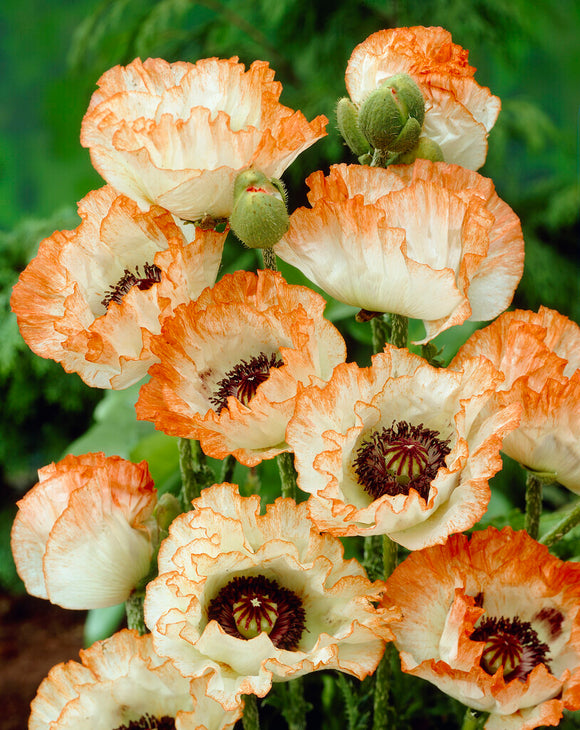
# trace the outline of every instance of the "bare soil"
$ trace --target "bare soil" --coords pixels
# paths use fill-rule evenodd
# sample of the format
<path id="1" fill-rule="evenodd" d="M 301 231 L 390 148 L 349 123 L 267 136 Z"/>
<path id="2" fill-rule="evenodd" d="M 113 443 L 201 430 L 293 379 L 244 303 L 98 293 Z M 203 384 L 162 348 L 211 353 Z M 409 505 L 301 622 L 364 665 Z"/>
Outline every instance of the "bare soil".
<path id="1" fill-rule="evenodd" d="M 79 659 L 78 654 L 83 642 L 83 630 L 86 612 L 64 610 L 45 601 L 27 595 L 13 596 L 0 592 L 0 730 L 26 730 L 30 711 L 30 703 L 35 696 L 38 687 L 53 665 L 72 659 Z"/>

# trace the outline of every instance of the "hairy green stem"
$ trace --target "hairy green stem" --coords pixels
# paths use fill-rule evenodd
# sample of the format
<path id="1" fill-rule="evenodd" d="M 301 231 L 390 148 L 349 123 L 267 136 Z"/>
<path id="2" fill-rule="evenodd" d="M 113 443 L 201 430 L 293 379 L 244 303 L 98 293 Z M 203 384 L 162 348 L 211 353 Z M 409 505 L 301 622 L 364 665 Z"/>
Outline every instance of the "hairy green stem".
<path id="1" fill-rule="evenodd" d="M 202 489 L 211 485 L 215 481 L 213 473 L 206 463 L 206 457 L 197 441 L 184 438 L 178 438 L 179 461 L 182 483 L 181 498 L 184 510 L 189 510 L 191 506 L 191 501 L 200 496 Z"/>
<path id="2" fill-rule="evenodd" d="M 259 730 L 260 725 L 259 720 L 259 713 L 256 695 L 243 695 L 244 702 L 244 706 L 242 722 L 244 730 Z"/>
<path id="3" fill-rule="evenodd" d="M 393 644 L 387 644 L 385 652 L 377 669 L 375 676 L 374 711 L 373 718 L 373 730 L 387 730 L 395 727 L 392 723 L 392 711 L 390 703 L 390 693 L 392 670 L 392 660 L 395 650 Z M 383 535 L 382 542 L 383 576 L 386 581 L 397 565 L 397 557 L 398 545 L 387 536 Z"/>
<path id="4" fill-rule="evenodd" d="M 264 265 L 265 268 L 274 271 L 278 270 L 276 259 L 276 255 L 273 248 L 261 248 Z"/>
<path id="5" fill-rule="evenodd" d="M 383 578 L 384 562 L 382 552 L 382 536 L 378 535 L 371 535 L 364 538 L 364 551 L 363 564 L 370 580 L 375 581 Z"/>
<path id="6" fill-rule="evenodd" d="M 220 475 L 220 482 L 231 482 L 233 478 L 236 462 L 235 458 L 230 454 L 223 459 Z"/>
<path id="7" fill-rule="evenodd" d="M 285 701 L 282 713 L 287 723 L 289 730 L 306 730 L 307 726 L 306 719 L 306 715 L 311 706 L 305 699 L 304 695 L 303 678 L 298 677 L 288 682 L 283 684 L 285 696 Z"/>
<path id="8" fill-rule="evenodd" d="M 385 315 L 380 315 L 371 319 L 371 324 L 373 348 L 373 353 L 378 353 L 383 351 L 385 343 L 389 341 L 391 332 L 389 323 L 385 320 Z"/>
<path id="9" fill-rule="evenodd" d="M 287 452 L 279 453 L 276 458 L 281 480 L 281 493 L 282 497 L 289 497 L 296 500 L 297 489 L 296 478 L 296 472 L 294 466 L 293 454 Z"/>
<path id="10" fill-rule="evenodd" d="M 391 322 L 391 332 L 390 343 L 396 347 L 401 348 L 407 347 L 408 341 L 408 319 L 406 316 L 395 314 L 390 314 Z"/>
<path id="11" fill-rule="evenodd" d="M 128 628 L 136 630 L 141 635 L 147 634 L 148 630 L 144 621 L 144 612 L 143 608 L 145 595 L 144 591 L 134 591 L 127 599 L 125 603 L 125 608 Z"/>
<path id="12" fill-rule="evenodd" d="M 524 525 L 525 529 L 533 539 L 538 539 L 539 531 L 540 518 L 542 510 L 542 492 L 543 480 L 532 472 L 528 472 L 526 482 L 526 496 L 525 494 L 526 508 L 525 521 Z"/>
<path id="13" fill-rule="evenodd" d="M 568 514 L 553 528 L 538 541 L 549 547 L 556 543 L 558 541 L 566 534 L 580 523 L 580 501 L 578 501 Z"/>

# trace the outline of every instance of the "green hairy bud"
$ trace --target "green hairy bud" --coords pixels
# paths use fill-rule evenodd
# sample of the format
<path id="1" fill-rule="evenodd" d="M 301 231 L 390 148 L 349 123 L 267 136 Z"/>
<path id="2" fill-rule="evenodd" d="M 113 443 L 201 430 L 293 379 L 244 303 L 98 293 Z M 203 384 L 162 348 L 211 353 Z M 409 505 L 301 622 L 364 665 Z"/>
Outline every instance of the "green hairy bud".
<path id="1" fill-rule="evenodd" d="M 337 122 L 338 128 L 347 145 L 356 157 L 360 158 L 370 152 L 370 145 L 358 127 L 358 110 L 351 100 L 344 96 L 338 101 L 336 110 Z"/>
<path id="2" fill-rule="evenodd" d="M 422 136 L 419 140 L 417 145 L 411 149 L 399 155 L 395 160 L 396 164 L 411 164 L 417 159 L 426 159 L 434 162 L 439 161 L 444 161 L 442 150 L 438 144 L 429 138 Z"/>
<path id="3" fill-rule="evenodd" d="M 416 83 L 406 74 L 397 74 L 386 81 L 377 89 L 371 93 L 363 103 L 359 113 L 359 128 L 373 148 L 394 152 L 403 153 L 417 145 L 425 116 L 425 103 L 420 90 Z"/>
<path id="4" fill-rule="evenodd" d="M 248 170 L 239 174 L 234 185 L 234 206 L 229 220 L 231 228 L 239 239 L 250 248 L 270 248 L 276 244 L 288 229 L 289 225 L 289 218 L 286 206 L 286 194 L 282 182 L 274 178 L 268 178 L 261 172 L 254 170 Z"/>

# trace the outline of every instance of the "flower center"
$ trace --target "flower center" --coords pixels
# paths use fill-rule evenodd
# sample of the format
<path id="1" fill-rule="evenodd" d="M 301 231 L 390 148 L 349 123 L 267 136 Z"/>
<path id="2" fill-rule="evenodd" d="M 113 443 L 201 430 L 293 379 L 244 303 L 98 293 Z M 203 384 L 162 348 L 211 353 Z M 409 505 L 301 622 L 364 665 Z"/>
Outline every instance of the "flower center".
<path id="1" fill-rule="evenodd" d="M 411 488 L 415 489 L 424 500 L 428 500 L 430 484 L 440 467 L 444 465 L 445 457 L 450 453 L 449 440 L 441 440 L 437 431 L 426 429 L 423 425 L 413 426 L 405 421 L 394 422 L 390 428 L 383 427 L 381 431 L 375 431 L 360 447 L 353 462 L 354 469 L 360 483 L 368 494 L 376 499 L 384 495 L 408 494 Z"/>
<path id="2" fill-rule="evenodd" d="M 503 671 L 504 680 L 509 681 L 516 678 L 524 680 L 536 665 L 542 663 L 547 665 L 548 646 L 540 641 L 536 632 L 529 622 L 524 622 L 517 618 L 485 618 L 475 630 L 470 638 L 474 641 L 484 641 L 485 645 L 480 662 L 481 667 L 489 674 L 494 675 L 500 667 Z"/>
<path id="3" fill-rule="evenodd" d="M 116 285 L 112 285 L 101 302 L 107 309 L 112 301 L 121 305 L 123 298 L 130 290 L 134 286 L 143 291 L 148 290 L 153 284 L 161 282 L 161 269 L 154 264 L 145 263 L 144 268 L 144 274 L 142 277 L 137 265 L 134 273 L 125 268 L 123 275 Z"/>
<path id="4" fill-rule="evenodd" d="M 174 718 L 167 716 L 160 718 L 155 718 L 148 714 L 146 714 L 136 721 L 132 721 L 127 725 L 122 725 L 114 730 L 175 730 L 175 722 Z"/>
<path id="5" fill-rule="evenodd" d="M 216 620 L 228 634 L 243 639 L 251 639 L 263 632 L 267 633 L 277 648 L 291 651 L 296 649 L 305 627 L 305 613 L 300 598 L 290 590 L 281 587 L 275 582 L 261 576 L 247 577 L 239 577 L 235 578 L 226 585 L 210 603 L 208 607 L 208 621 Z"/>
<path id="6" fill-rule="evenodd" d="M 270 374 L 270 368 L 283 366 L 283 361 L 276 352 L 269 356 L 262 352 L 258 356 L 252 358 L 248 361 L 243 360 L 237 364 L 218 382 L 216 390 L 209 400 L 217 409 L 218 413 L 227 406 L 227 400 L 229 396 L 235 396 L 242 404 L 247 406 L 256 393 L 258 386 L 267 380 Z"/>

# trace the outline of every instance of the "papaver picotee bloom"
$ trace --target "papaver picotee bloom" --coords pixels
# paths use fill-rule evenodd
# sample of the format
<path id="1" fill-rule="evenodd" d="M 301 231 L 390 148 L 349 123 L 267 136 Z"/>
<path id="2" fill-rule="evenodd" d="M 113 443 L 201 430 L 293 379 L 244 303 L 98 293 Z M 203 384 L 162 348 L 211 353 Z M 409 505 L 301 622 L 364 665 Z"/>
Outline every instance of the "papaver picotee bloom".
<path id="1" fill-rule="evenodd" d="M 207 694 L 225 706 L 237 703 L 242 694 L 266 695 L 273 682 L 284 681 L 321 669 L 337 669 L 362 679 L 375 670 L 391 635 L 388 626 L 397 609 L 377 610 L 374 604 L 382 594 L 383 582 L 371 583 L 358 561 L 344 559 L 341 541 L 329 535 L 320 535 L 308 517 L 306 505 L 280 498 L 260 516 L 260 499 L 256 496 L 241 498 L 235 485 L 221 484 L 205 489 L 193 503 L 194 510 L 175 518 L 159 551 L 159 575 L 147 587 L 144 611 L 157 653 L 169 657 L 183 676 L 195 677 L 210 673 Z"/>
<path id="2" fill-rule="evenodd" d="M 563 709 L 580 710 L 580 564 L 560 561 L 522 531 L 489 529 L 473 534 L 470 541 L 465 535 L 452 535 L 446 544 L 412 553 L 388 578 L 385 605 L 395 604 L 402 612 L 402 619 L 391 624 L 404 671 L 427 680 L 443 691 L 475 710 L 491 713 L 484 726 L 486 730 L 531 730 L 539 726 L 559 724 Z"/>
<path id="3" fill-rule="evenodd" d="M 519 310 L 504 313 L 491 325 L 474 333 L 459 351 L 449 367 L 460 368 L 466 358 L 482 355 L 489 359 L 505 377 L 487 407 L 488 412 L 511 403 L 521 403 L 522 413 L 519 427 L 505 438 L 502 450 L 529 470 L 551 477 L 575 493 L 580 495 L 580 326 L 552 309 L 541 307 L 538 312 Z"/>
<path id="4" fill-rule="evenodd" d="M 500 99 L 492 95 L 489 89 L 478 84 L 473 77 L 476 69 L 468 65 L 468 51 L 453 43 L 449 32 L 439 27 L 420 27 L 385 29 L 374 33 L 355 48 L 348 63 L 345 79 L 347 90 L 353 102 L 359 107 L 367 96 L 390 77 L 400 73 L 408 74 L 418 85 L 425 99 L 425 116 L 422 133 L 438 144 L 442 151 L 444 160 L 477 171 L 486 160 L 488 133 L 496 122 L 501 106 Z"/>
<path id="5" fill-rule="evenodd" d="M 145 208 L 154 203 L 187 220 L 197 220 L 208 215 L 214 218 L 228 217 L 232 210 L 234 181 L 238 173 L 249 167 L 259 169 L 268 177 L 279 178 L 297 156 L 325 134 L 326 117 L 320 116 L 309 123 L 303 115 L 279 103 L 282 88 L 266 62 L 256 60 L 247 71 L 237 58 L 226 59 L 208 58 L 194 64 L 183 62 L 169 63 L 161 59 L 135 60 L 126 67 L 116 66 L 103 74 L 82 123 L 81 143 L 90 149 L 92 163 L 106 181 Z"/>
<path id="6" fill-rule="evenodd" d="M 300 207 L 290 216 L 290 230 L 273 249 L 279 257 L 297 268 L 335 299 L 371 312 L 387 312 L 423 320 L 428 341 L 444 330 L 467 320 L 481 321 L 493 319 L 508 307 L 523 273 L 524 245 L 519 218 L 497 195 L 492 182 L 476 173 L 454 165 L 418 160 L 412 165 L 398 165 L 386 169 L 355 165 L 335 165 L 326 177 L 319 170 L 308 177 L 310 208 Z"/>
<path id="7" fill-rule="evenodd" d="M 307 502 L 311 517 L 320 529 L 339 536 L 384 534 L 409 549 L 414 550 L 445 541 L 449 534 L 469 529 L 484 515 L 491 495 L 488 481 L 501 467 L 500 449 L 502 438 L 518 424 L 519 405 L 514 404 L 483 420 L 474 429 L 473 422 L 493 393 L 501 377 L 489 362 L 481 357 L 466 361 L 461 372 L 431 367 L 420 357 L 388 345 L 384 352 L 373 356 L 371 367 L 361 368 L 354 363 L 338 365 L 326 386 L 307 388 L 297 399 L 296 410 L 287 430 L 287 439 L 294 452 L 299 487 L 312 495 Z"/>
<path id="8" fill-rule="evenodd" d="M 265 270 L 256 273 L 241 271 L 223 277 L 214 287 L 206 289 L 196 301 L 178 308 L 172 317 L 166 320 L 159 336 L 152 339 L 152 351 L 161 360 L 151 368 L 149 381 L 142 387 L 136 407 L 138 418 L 153 421 L 158 429 L 175 436 L 199 439 L 205 454 L 218 459 L 232 453 L 242 464 L 252 466 L 289 449 L 285 439 L 286 426 L 293 412 L 297 391 L 310 383 L 328 380 L 335 365 L 346 360 L 346 346 L 338 330 L 322 316 L 326 302 L 322 297 L 306 287 L 287 284 L 279 273 Z"/>
<path id="9" fill-rule="evenodd" d="M 56 665 L 41 684 L 31 706 L 29 730 L 113 730 L 117 728 L 155 728 L 171 730 L 225 730 L 233 727 L 242 714 L 242 706 L 225 711 L 219 703 L 206 696 L 207 676 L 191 681 L 180 675 L 169 660 L 160 657 L 154 652 L 150 635 L 138 636 L 136 632 L 125 630 L 80 652 L 81 662 L 70 661 Z"/>
<path id="10" fill-rule="evenodd" d="M 14 288 L 11 301 L 23 337 L 34 353 L 61 363 L 67 372 L 77 372 L 89 386 L 104 388 L 125 388 L 143 378 L 154 359 L 148 345 L 149 335 L 159 333 L 162 321 L 178 304 L 188 301 L 216 281 L 226 234 L 183 225 L 158 206 L 143 213 L 135 203 L 109 186 L 88 193 L 78 206 L 81 223 L 74 231 L 58 231 L 41 242 L 37 256 L 30 262 Z"/>
<path id="11" fill-rule="evenodd" d="M 148 572 L 158 536 L 153 511 L 157 503 L 157 494 L 146 463 L 134 464 L 116 456 L 106 457 L 101 453 L 71 456 L 38 470 L 39 482 L 17 503 L 19 509 L 12 527 L 11 542 L 16 568 L 29 593 L 69 609 L 84 609 L 113 606 L 125 601 Z"/>

